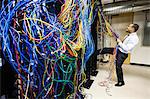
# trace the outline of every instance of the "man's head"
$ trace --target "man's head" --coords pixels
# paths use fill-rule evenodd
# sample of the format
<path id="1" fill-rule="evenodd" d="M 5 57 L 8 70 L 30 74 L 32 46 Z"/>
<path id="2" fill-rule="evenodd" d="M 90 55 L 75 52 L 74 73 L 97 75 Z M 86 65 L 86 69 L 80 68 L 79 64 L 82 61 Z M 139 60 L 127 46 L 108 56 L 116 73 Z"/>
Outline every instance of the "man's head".
<path id="1" fill-rule="evenodd" d="M 137 24 L 131 24 L 127 27 L 126 32 L 131 33 L 135 32 L 139 29 L 139 25 Z"/>

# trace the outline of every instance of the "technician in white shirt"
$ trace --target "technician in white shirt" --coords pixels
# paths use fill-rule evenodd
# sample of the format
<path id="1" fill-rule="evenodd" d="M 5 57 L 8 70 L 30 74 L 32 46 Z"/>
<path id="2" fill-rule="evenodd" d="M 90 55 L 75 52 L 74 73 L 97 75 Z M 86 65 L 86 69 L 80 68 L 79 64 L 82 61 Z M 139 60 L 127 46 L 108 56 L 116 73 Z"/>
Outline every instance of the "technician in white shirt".
<path id="1" fill-rule="evenodd" d="M 139 26 L 140 25 L 134 24 L 130 24 L 127 28 L 126 32 L 130 33 L 126 36 L 125 37 L 123 41 L 122 41 L 119 39 L 117 39 L 118 44 L 118 48 L 116 58 L 116 72 L 118 81 L 116 85 L 115 83 L 115 86 L 121 86 L 125 85 L 123 77 L 122 65 L 125 60 L 128 56 L 128 53 L 132 53 L 131 52 L 135 46 L 136 45 L 138 44 L 139 40 L 139 39 L 136 32 L 138 30 Z"/>

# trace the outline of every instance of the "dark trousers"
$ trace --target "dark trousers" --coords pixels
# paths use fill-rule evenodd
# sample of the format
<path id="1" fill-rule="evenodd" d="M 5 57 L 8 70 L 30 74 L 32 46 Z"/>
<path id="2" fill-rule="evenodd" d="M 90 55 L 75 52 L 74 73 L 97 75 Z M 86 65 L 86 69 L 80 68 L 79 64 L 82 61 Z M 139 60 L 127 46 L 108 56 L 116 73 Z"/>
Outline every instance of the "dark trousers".
<path id="1" fill-rule="evenodd" d="M 118 82 L 123 82 L 124 80 L 123 76 L 122 65 L 125 60 L 128 56 L 128 54 L 122 53 L 118 48 L 116 56 L 116 71 Z"/>
<path id="2" fill-rule="evenodd" d="M 122 65 L 125 60 L 128 56 L 128 54 L 122 53 L 118 48 L 116 56 L 116 73 L 118 81 L 119 82 L 123 82 L 124 81 L 123 76 Z M 104 48 L 101 50 L 102 49 L 97 50 L 97 55 L 100 54 L 113 54 L 114 48 Z"/>

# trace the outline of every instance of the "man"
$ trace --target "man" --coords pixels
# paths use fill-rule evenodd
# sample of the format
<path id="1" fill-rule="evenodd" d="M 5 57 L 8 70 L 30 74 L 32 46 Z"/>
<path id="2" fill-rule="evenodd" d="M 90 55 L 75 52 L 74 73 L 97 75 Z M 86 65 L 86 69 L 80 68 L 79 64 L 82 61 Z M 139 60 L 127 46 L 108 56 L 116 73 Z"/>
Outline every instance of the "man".
<path id="1" fill-rule="evenodd" d="M 128 35 L 124 37 L 124 40 L 122 41 L 119 39 L 117 39 L 118 46 L 117 47 L 116 62 L 116 68 L 117 80 L 118 80 L 117 84 L 114 85 L 116 86 L 121 86 L 125 85 L 123 77 L 122 65 L 125 60 L 128 56 L 128 52 L 129 54 L 135 46 L 136 45 L 138 44 L 139 39 L 136 32 L 138 30 L 139 26 L 140 25 L 135 24 L 131 24 L 127 27 L 126 32 L 128 32 Z M 100 54 L 113 54 L 114 48 L 104 48 L 101 50 L 102 49 L 97 50 L 97 52 L 95 53 Z"/>
<path id="2" fill-rule="evenodd" d="M 139 26 L 140 25 L 134 24 L 130 24 L 127 28 L 126 32 L 130 33 L 126 36 L 125 37 L 123 41 L 122 41 L 119 39 L 117 39 L 118 44 L 118 48 L 116 58 L 116 71 L 118 82 L 118 83 L 114 85 L 116 86 L 121 86 L 125 85 L 123 77 L 122 65 L 125 60 L 128 56 L 128 52 L 129 54 L 133 49 L 135 46 L 136 45 L 138 44 L 139 40 L 139 39 L 136 32 L 138 30 Z"/>

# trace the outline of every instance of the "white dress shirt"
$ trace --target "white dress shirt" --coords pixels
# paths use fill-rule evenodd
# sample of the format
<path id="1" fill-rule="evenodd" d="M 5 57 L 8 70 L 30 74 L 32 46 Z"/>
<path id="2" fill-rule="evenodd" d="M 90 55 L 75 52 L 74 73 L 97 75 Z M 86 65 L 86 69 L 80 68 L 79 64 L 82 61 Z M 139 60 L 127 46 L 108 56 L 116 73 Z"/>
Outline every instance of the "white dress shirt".
<path id="1" fill-rule="evenodd" d="M 129 35 L 124 37 L 124 41 L 123 42 L 119 42 L 118 46 L 119 44 L 119 50 L 124 53 L 131 53 L 131 52 L 135 46 L 136 45 L 138 44 L 139 40 L 139 39 L 136 32 L 130 34 Z"/>

